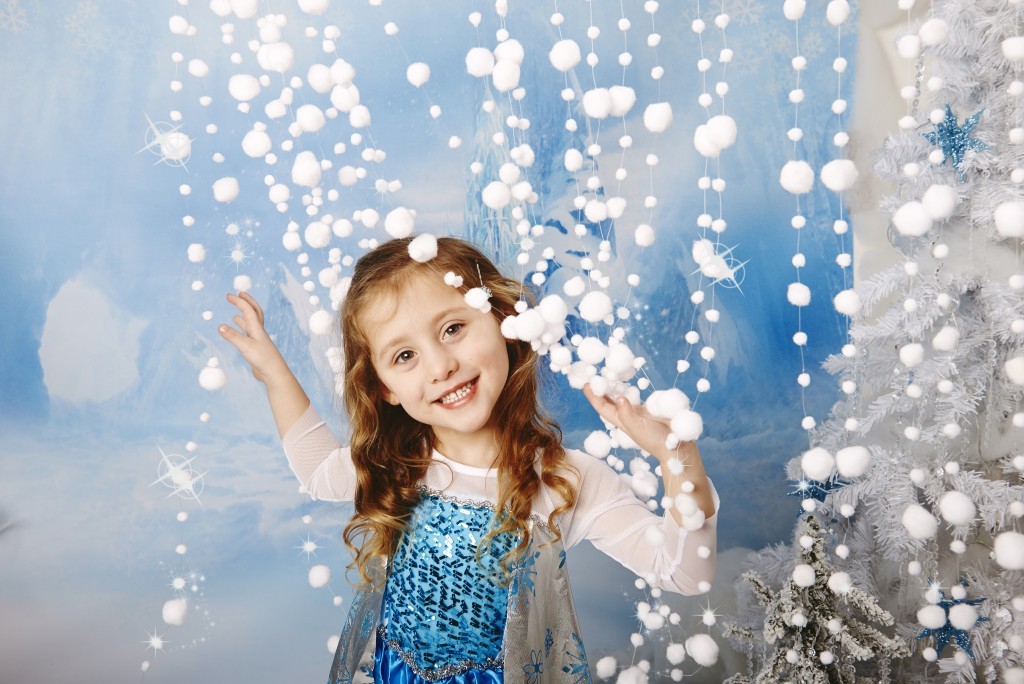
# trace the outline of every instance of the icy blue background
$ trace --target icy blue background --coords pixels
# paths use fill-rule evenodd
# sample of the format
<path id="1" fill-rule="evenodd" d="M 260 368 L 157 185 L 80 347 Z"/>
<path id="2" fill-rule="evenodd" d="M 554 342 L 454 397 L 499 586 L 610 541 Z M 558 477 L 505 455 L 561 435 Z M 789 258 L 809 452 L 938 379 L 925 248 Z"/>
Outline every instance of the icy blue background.
<path id="1" fill-rule="evenodd" d="M 307 502 L 287 468 L 262 390 L 214 328 L 232 314 L 223 299 L 237 271 L 252 275 L 271 330 L 319 409 L 342 432 L 319 341 L 308 341 L 299 267 L 279 242 L 286 220 L 265 200 L 264 163 L 244 157 L 237 142 L 258 116 L 239 113 L 225 91 L 231 49 L 245 54 L 250 22 L 238 21 L 235 47 L 221 46 L 217 20 L 201 1 L 186 9 L 200 30 L 195 40 L 170 35 L 166 24 L 176 2 L 1 0 L 0 5 L 0 230 L 0 290 L 4 315 L 0 333 L 0 608 L 0 679 L 7 681 L 124 681 L 150 656 L 149 681 L 321 681 L 330 658 L 324 643 L 345 614 L 306 582 L 307 559 L 295 549 L 309 530 L 322 546 L 318 559 L 335 567 L 334 592 L 349 595 L 338 570 L 347 560 L 337 539 L 347 511 Z M 778 186 L 778 169 L 790 158 L 792 26 L 773 3 L 731 2 L 728 112 L 739 122 L 739 142 L 722 156 L 728 243 L 747 264 L 741 289 L 716 289 L 721 324 L 697 324 L 718 352 L 709 374 L 713 390 L 699 399 L 707 430 L 700 447 L 722 498 L 720 549 L 756 548 L 789 535 L 795 510 L 781 464 L 805 446 L 795 346 L 796 312 L 784 299 L 797 237 L 789 225 L 795 201 Z M 495 174 L 488 117 L 478 110 L 487 85 L 465 74 L 464 52 L 477 44 L 492 46 L 496 22 L 491 3 L 363 2 L 332 9 L 343 34 L 337 52 L 355 66 L 363 101 L 373 112 L 372 142 L 389 153 L 381 174 L 405 185 L 393 198 L 343 191 L 342 207 L 416 207 L 419 226 L 444 233 L 483 235 L 506 249 L 509 239 L 480 206 L 478 188 Z M 624 77 L 641 98 L 627 125 L 638 142 L 623 161 L 630 175 L 622 190 L 636 208 L 651 188 L 644 155 L 655 150 L 662 160 L 653 173 L 658 243 L 641 252 L 631 238 L 641 213 L 612 225 L 614 293 L 623 296 L 626 272 L 643 277 L 627 339 L 646 359 L 655 387 L 677 385 L 692 395 L 697 369 L 676 379 L 675 360 L 689 353 L 682 337 L 694 316 L 688 297 L 699 284 L 689 253 L 702 196 L 695 186 L 704 162 L 692 149 L 692 131 L 705 115 L 696 104 L 698 47 L 689 27 L 694 5 L 682 11 L 666 3 L 655 17 L 665 78 L 657 85 L 648 76 L 654 55 L 644 44 L 652 18 L 630 2 L 628 44 L 636 59 Z M 531 178 L 541 195 L 538 218 L 572 229 L 569 207 L 576 191 L 560 162 L 566 146 L 586 143 L 586 128 L 573 137 L 563 127 L 562 77 L 545 58 L 557 37 L 547 20 L 555 3 L 513 3 L 506 26 L 525 45 L 526 139 L 538 154 Z M 817 367 L 844 339 L 844 324 L 828 303 L 844 283 L 833 261 L 839 245 L 830 228 L 837 199 L 818 185 L 802 202 L 810 221 L 801 239 L 813 301 L 803 314 L 809 372 L 808 412 L 821 419 L 835 398 L 834 382 Z M 627 650 L 632 603 L 642 597 L 625 571 L 587 546 L 570 555 L 577 604 L 591 658 Z M 833 157 L 834 34 L 814 5 L 801 25 L 802 52 L 808 59 L 801 153 L 816 168 Z M 202 505 L 170 498 L 155 480 L 161 451 L 182 454 L 189 439 L 199 444 L 194 467 L 206 474 Z M 184 112 L 183 127 L 195 141 L 187 169 L 167 166 L 146 150 L 148 119 L 167 122 L 172 108 Z M 622 48 L 618 8 L 593 3 L 600 86 L 622 79 L 614 58 Z M 573 446 L 599 424 L 578 393 L 557 391 L 547 397 Z M 201 575 L 185 627 L 168 627 L 159 619 L 173 573 Z M 645 132 L 638 118 L 658 90 L 676 111 L 674 125 L 658 139 Z M 608 120 L 602 133 L 601 176 L 612 185 L 621 123 Z M 228 387 L 212 396 L 197 385 L 197 373 L 215 355 L 228 373 Z M 560 3 L 565 33 L 585 45 L 586 3 Z M 240 178 L 243 195 L 231 205 L 214 205 L 208 186 L 223 174 Z M 205 59 L 213 70 L 203 85 L 170 62 L 173 50 Z M 299 144 L 328 150 L 350 133 L 340 121 Z M 432 80 L 417 91 L 403 77 L 408 60 L 429 62 Z M 243 227 L 238 239 L 251 258 L 239 269 L 225 257 L 236 241 L 222 230 L 231 221 Z M 166 653 L 147 654 L 143 641 L 154 628 L 169 640 Z M 295 40 L 300 65 L 320 57 L 316 41 Z M 192 241 L 207 245 L 207 262 L 193 266 L 184 255 Z M 269 11 L 288 13 L 294 29 L 305 25 L 293 3 L 272 2 Z M 579 245 L 551 229 L 545 241 L 562 253 Z M 709 57 L 722 46 L 718 30 L 704 33 Z M 466 171 L 476 158 L 491 161 L 480 179 Z M 465 19 L 475 9 L 485 16 L 479 34 Z M 593 87 L 588 69 L 576 68 L 581 88 Z M 387 20 L 400 25 L 397 39 L 383 34 Z M 852 68 L 843 80 L 844 95 L 852 101 Z M 204 91 L 215 97 L 209 109 L 195 103 Z M 360 163 L 352 148 L 336 166 Z M 436 122 L 426 112 L 434 102 L 445 112 Z M 716 593 L 730 592 L 729 576 L 720 576 Z M 175 76 L 186 84 L 182 94 L 167 88 Z M 855 40 L 845 34 L 843 51 L 852 58 Z M 450 134 L 464 139 L 457 151 L 446 146 Z M 184 213 L 196 215 L 196 227 L 182 227 Z M 181 541 L 190 549 L 183 559 L 172 550 Z M 190 512 L 188 523 L 174 522 L 179 509 Z M 177 192 L 183 182 L 194 188 L 188 199 Z M 221 166 L 210 161 L 217 150 L 228 158 Z M 314 274 L 326 256 L 312 254 Z M 560 259 L 569 275 L 577 260 Z M 286 178 L 288 161 L 272 172 Z"/>

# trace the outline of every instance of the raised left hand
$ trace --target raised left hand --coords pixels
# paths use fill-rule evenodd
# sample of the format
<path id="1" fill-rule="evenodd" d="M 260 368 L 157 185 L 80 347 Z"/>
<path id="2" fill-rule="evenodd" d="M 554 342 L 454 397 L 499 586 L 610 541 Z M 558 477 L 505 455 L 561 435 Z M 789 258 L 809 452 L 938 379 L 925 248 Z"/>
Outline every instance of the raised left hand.
<path id="1" fill-rule="evenodd" d="M 634 406 L 624 396 L 613 402 L 609 397 L 595 395 L 588 384 L 584 386 L 584 395 L 601 417 L 627 434 L 642 449 L 650 453 L 661 461 L 675 456 L 675 450 L 669 450 L 666 446 L 666 441 L 672 431 L 667 420 L 654 417 L 642 406 Z"/>

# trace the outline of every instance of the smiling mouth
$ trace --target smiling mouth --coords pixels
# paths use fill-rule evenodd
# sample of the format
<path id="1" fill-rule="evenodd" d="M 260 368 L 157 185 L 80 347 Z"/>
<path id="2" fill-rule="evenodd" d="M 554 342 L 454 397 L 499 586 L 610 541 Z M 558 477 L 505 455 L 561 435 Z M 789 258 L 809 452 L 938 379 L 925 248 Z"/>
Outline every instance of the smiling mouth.
<path id="1" fill-rule="evenodd" d="M 470 395 L 476 385 L 478 379 L 474 379 L 461 386 L 437 400 L 434 402 L 443 405 L 448 406 L 456 403 Z"/>

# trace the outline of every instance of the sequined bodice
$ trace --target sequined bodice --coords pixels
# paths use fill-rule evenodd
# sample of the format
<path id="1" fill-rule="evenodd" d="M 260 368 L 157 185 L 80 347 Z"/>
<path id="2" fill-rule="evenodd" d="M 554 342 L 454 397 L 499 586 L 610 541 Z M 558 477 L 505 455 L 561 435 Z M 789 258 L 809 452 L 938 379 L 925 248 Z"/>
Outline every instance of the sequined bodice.
<path id="1" fill-rule="evenodd" d="M 476 557 L 478 545 L 491 526 L 495 514 L 492 507 L 482 503 L 457 501 L 434 492 L 424 491 L 412 512 L 408 530 L 401 541 L 392 562 L 384 596 L 385 639 L 414 669 L 434 674 L 496 664 L 500 654 L 506 619 L 508 588 L 496 584 L 500 559 L 515 546 L 515 538 L 506 532 L 499 535 Z"/>

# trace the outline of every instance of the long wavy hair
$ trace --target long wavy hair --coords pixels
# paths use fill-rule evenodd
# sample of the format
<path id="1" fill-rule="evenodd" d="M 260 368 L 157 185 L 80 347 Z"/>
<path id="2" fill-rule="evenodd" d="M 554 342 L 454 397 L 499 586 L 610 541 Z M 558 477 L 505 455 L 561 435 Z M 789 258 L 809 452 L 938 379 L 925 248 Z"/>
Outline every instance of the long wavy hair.
<path id="1" fill-rule="evenodd" d="M 387 403 L 372 363 L 369 340 L 360 323 L 363 313 L 389 299 L 394 302 L 417 274 L 442 279 L 447 271 L 464 278 L 463 291 L 479 284 L 490 290 L 491 313 L 499 322 L 515 312 L 515 303 L 528 295 L 520 282 L 503 276 L 487 257 L 472 245 L 458 238 L 438 237 L 437 256 L 424 264 L 411 259 L 408 252 L 411 237 L 387 241 L 358 259 L 340 315 L 345 367 L 343 396 L 351 427 L 350 451 L 356 474 L 355 513 L 345 528 L 343 538 L 354 558 L 348 569 L 357 568 L 363 585 L 375 586 L 383 580 L 381 560 L 393 558 L 420 494 L 417 485 L 427 471 L 436 441 L 430 426 L 412 419 L 401 406 Z M 556 492 L 563 502 L 548 516 L 548 525 L 560 539 L 554 518 L 576 504 L 576 488 L 559 472 L 572 471 L 561 445 L 561 430 L 543 413 L 538 400 L 538 356 L 527 341 L 506 340 L 510 374 L 493 410 L 498 433 L 498 494 L 495 523 L 481 542 L 476 556 L 503 531 L 518 537 L 520 543 L 501 558 L 499 584 L 507 584 L 511 564 L 525 552 L 531 541 L 531 505 L 543 483 Z"/>

